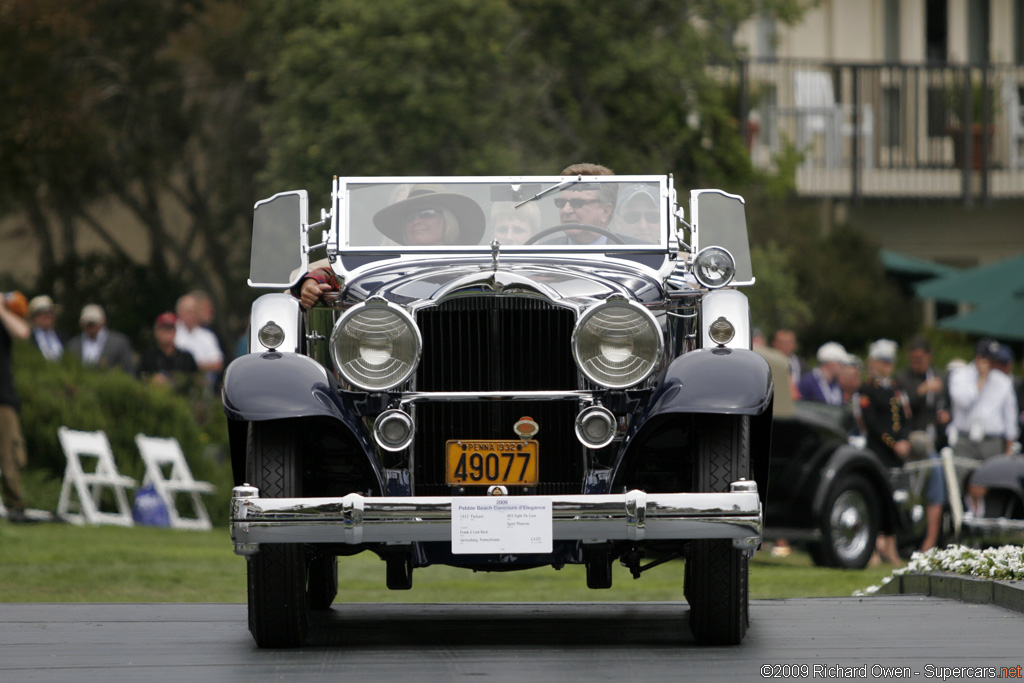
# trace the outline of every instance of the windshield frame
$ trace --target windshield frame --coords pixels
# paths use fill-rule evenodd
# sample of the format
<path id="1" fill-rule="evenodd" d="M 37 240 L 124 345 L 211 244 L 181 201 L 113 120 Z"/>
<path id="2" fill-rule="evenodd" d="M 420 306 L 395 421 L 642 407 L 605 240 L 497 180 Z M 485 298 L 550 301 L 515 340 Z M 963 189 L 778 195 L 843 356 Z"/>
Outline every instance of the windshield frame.
<path id="1" fill-rule="evenodd" d="M 328 253 L 402 256 L 450 253 L 491 253 L 494 249 L 492 244 L 490 208 L 486 200 L 477 202 L 484 211 L 486 223 L 478 244 L 448 244 L 432 246 L 413 246 L 397 243 L 351 244 L 360 240 L 370 241 L 373 236 L 387 242 L 387 237 L 375 228 L 362 227 L 361 236 L 353 238 L 360 230 L 351 224 L 360 221 L 352 217 L 360 211 L 366 216 L 371 202 L 360 196 L 363 192 L 382 192 L 388 187 L 397 188 L 402 185 L 443 185 L 456 191 L 488 193 L 493 203 L 494 194 L 508 192 L 508 201 L 518 206 L 543 202 L 547 221 L 540 224 L 540 230 L 552 227 L 553 198 L 580 183 L 593 184 L 613 183 L 619 186 L 619 191 L 646 188 L 653 194 L 659 216 L 656 243 L 629 242 L 622 244 L 611 242 L 600 244 L 551 244 L 546 237 L 535 245 L 500 244 L 500 253 L 539 254 L 543 253 L 600 254 L 672 254 L 677 250 L 676 219 L 676 194 L 669 175 L 635 175 L 630 176 L 463 176 L 335 177 L 332 190 L 331 222 L 327 242 Z M 613 207 L 609 224 L 619 225 L 621 203 Z M 378 210 L 388 205 L 377 203 Z M 564 233 L 556 232 L 554 238 Z"/>

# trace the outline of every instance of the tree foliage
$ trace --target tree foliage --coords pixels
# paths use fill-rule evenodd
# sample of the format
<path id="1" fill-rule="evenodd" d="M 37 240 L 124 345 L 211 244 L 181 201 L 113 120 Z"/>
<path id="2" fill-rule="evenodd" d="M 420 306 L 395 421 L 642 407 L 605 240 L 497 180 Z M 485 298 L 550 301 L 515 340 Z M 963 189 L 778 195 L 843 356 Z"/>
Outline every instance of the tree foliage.
<path id="1" fill-rule="evenodd" d="M 0 78 L 0 154 L 6 160 L 0 173 L 0 207 L 22 214 L 40 243 L 40 271 L 53 279 L 41 281 L 38 288 L 61 298 L 76 291 L 78 283 L 62 267 L 78 259 L 78 232 L 93 232 L 116 257 L 133 261 L 133 242 L 139 238 L 117 225 L 118 215 L 127 212 L 141 228 L 146 246 L 145 262 L 157 277 L 207 289 L 224 310 L 244 269 L 248 252 L 235 248 L 244 238 L 254 191 L 252 180 L 260 158 L 258 129 L 249 114 L 253 102 L 236 28 L 244 4 L 235 0 L 130 2 L 126 0 L 84 0 L 72 4 L 55 0 L 7 0 L 0 9 L 0 58 L 6 66 Z M 121 301 L 102 302 L 115 311 Z"/>
<path id="2" fill-rule="evenodd" d="M 747 194 L 759 283 L 751 292 L 766 326 L 793 325 L 810 341 L 895 336 L 906 302 L 887 287 L 872 246 L 844 230 L 822 238 L 816 215 L 784 196 L 793 188 L 786 173 L 766 178 L 750 168 L 725 84 L 736 55 L 729 37 L 739 23 L 761 12 L 792 22 L 815 0 L 637 0 L 628 3 L 573 0 L 381 0 L 371 3 L 355 0 L 79 0 L 8 0 L 0 6 L 0 99 L 0 211 L 22 215 L 41 245 L 39 289 L 75 305 L 94 292 L 132 335 L 187 287 L 210 290 L 219 309 L 242 319 L 253 295 L 243 287 L 252 203 L 283 189 L 309 189 L 314 209 L 325 206 L 330 175 L 485 174 L 555 173 L 570 162 L 603 162 L 620 173 L 674 173 L 678 188 L 718 186 Z M 123 235 L 112 222 L 117 211 L 131 213 L 143 233 L 145 270 L 127 265 L 139 260 L 131 245 L 140 235 Z M 81 231 L 99 236 L 113 255 L 97 260 L 78 254 Z M 237 333 L 222 317 L 221 338 L 230 339 Z M 779 165 L 791 170 L 797 158 L 790 153 Z"/>

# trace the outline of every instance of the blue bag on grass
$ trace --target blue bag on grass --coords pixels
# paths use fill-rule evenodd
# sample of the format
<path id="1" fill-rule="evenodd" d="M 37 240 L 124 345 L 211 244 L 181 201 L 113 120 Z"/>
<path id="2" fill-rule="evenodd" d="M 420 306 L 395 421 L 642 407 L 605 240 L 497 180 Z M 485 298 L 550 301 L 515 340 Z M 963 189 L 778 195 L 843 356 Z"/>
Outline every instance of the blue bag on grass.
<path id="1" fill-rule="evenodd" d="M 136 491 L 131 515 L 136 524 L 145 526 L 170 527 L 170 522 L 168 510 L 165 502 L 157 492 L 153 484 L 147 484 Z"/>

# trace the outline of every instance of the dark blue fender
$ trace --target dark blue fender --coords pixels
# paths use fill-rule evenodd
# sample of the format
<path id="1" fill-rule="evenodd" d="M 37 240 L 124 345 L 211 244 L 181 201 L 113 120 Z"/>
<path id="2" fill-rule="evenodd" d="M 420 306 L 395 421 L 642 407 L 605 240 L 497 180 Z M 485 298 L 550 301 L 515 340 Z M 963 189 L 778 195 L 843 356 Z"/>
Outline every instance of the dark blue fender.
<path id="1" fill-rule="evenodd" d="M 645 412 L 638 417 L 619 462 L 632 458 L 631 445 L 644 442 L 646 437 L 660 430 L 673 415 L 689 414 L 751 415 L 750 448 L 754 479 L 758 482 L 761 500 L 766 501 L 770 453 L 772 409 L 774 393 L 772 375 L 768 364 L 762 356 L 752 350 L 742 349 L 717 348 L 691 351 L 675 359 L 663 373 Z"/>
<path id="2" fill-rule="evenodd" d="M 674 360 L 667 369 L 652 399 L 648 418 L 667 413 L 696 413 L 762 415 L 771 406 L 773 395 L 772 377 L 769 366 L 762 356 L 751 350 L 741 349 L 716 348 L 696 350 L 685 354 Z"/>
<path id="3" fill-rule="evenodd" d="M 821 522 L 826 498 L 834 483 L 849 474 L 859 474 L 867 479 L 875 488 L 879 496 L 882 509 L 881 530 L 888 535 L 895 532 L 897 512 L 888 471 L 875 454 L 848 444 L 836 449 L 820 469 L 820 477 L 812 502 L 812 519 Z"/>
<path id="4" fill-rule="evenodd" d="M 229 421 L 232 467 L 237 482 L 244 472 L 247 428 L 249 423 L 268 420 L 325 418 L 339 423 L 339 427 L 348 432 L 353 447 L 364 452 L 383 490 L 384 472 L 376 457 L 372 442 L 355 408 L 342 392 L 335 379 L 316 361 L 297 353 L 267 352 L 249 354 L 235 359 L 225 371 L 222 394 L 224 409 Z"/>

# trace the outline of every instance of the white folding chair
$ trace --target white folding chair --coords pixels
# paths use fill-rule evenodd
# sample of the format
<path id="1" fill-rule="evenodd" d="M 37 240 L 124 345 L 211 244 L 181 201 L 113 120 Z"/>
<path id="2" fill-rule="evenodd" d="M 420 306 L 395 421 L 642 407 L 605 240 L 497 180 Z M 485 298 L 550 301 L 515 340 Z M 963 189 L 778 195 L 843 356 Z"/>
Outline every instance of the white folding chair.
<path id="1" fill-rule="evenodd" d="M 843 146 L 845 138 L 858 137 L 859 155 L 865 168 L 873 168 L 874 118 L 872 107 L 868 104 L 861 104 L 857 127 L 852 124 L 853 107 L 836 102 L 832 77 L 828 72 L 797 70 L 794 75 L 794 102 L 797 114 L 797 146 L 804 150 L 812 144 L 815 136 L 819 135 L 823 137 L 825 162 L 826 167 L 837 168 L 843 164 Z"/>
<path id="2" fill-rule="evenodd" d="M 207 511 L 199 495 L 212 493 L 216 488 L 211 484 L 194 479 L 177 439 L 171 438 L 151 437 L 137 433 L 135 440 L 146 467 L 143 486 L 151 483 L 166 504 L 172 528 L 200 530 L 209 530 L 213 528 Z M 178 499 L 190 499 L 193 517 L 183 517 L 177 509 Z"/>
<path id="3" fill-rule="evenodd" d="M 137 486 L 135 480 L 118 472 L 107 436 L 103 431 L 89 432 L 72 430 L 63 426 L 58 429 L 59 439 L 66 457 L 67 463 L 58 506 L 58 515 L 75 524 L 105 524 L 129 527 L 133 526 L 133 520 L 125 489 Z M 117 512 L 106 512 L 101 509 L 102 499 L 105 491 L 112 493 Z M 83 458 L 88 458 L 89 465 L 83 464 Z M 96 463 L 92 467 L 93 457 Z"/>

